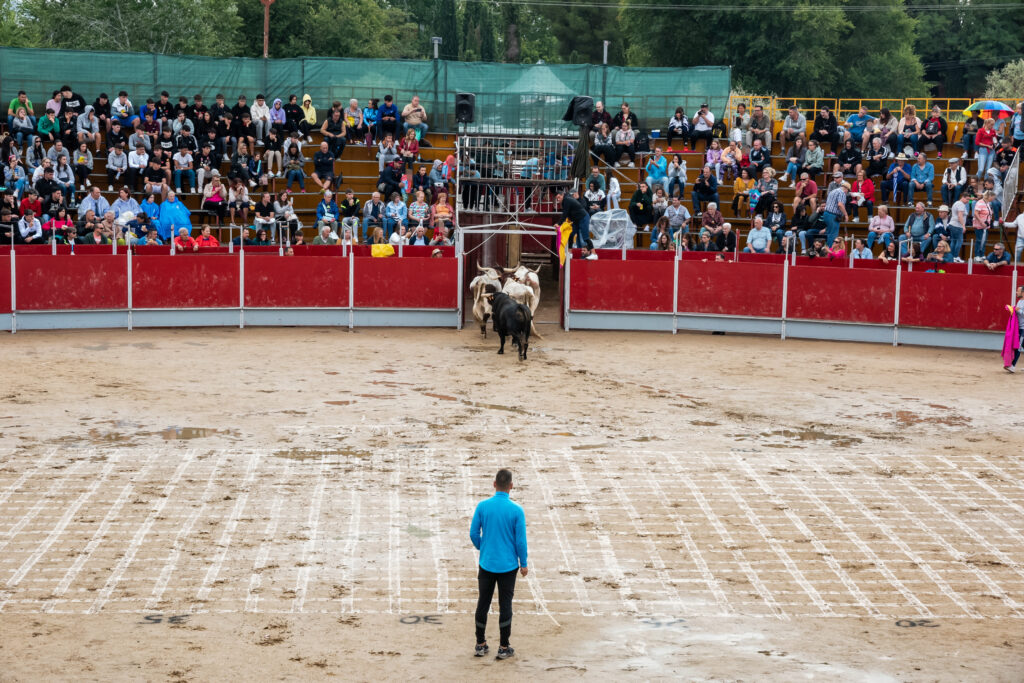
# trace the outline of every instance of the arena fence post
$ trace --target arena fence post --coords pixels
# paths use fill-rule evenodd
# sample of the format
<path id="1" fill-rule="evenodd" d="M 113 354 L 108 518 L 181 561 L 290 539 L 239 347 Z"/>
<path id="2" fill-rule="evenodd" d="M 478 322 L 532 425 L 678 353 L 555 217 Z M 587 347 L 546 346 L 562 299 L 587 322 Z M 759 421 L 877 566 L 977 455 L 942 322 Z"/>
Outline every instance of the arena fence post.
<path id="1" fill-rule="evenodd" d="M 564 327 L 565 331 L 570 331 L 570 304 L 571 280 L 570 273 L 571 269 L 572 253 L 571 247 L 567 244 L 564 271 L 564 296 L 563 309 Z"/>
<path id="2" fill-rule="evenodd" d="M 10 301 L 11 307 L 11 334 L 17 333 L 16 304 L 16 258 L 13 246 L 10 253 L 10 287 L 11 297 Z"/>
<path id="3" fill-rule="evenodd" d="M 969 275 L 973 274 L 974 252 L 974 239 L 972 238 L 970 242 L 969 252 L 968 267 L 968 273 Z"/>
<path id="4" fill-rule="evenodd" d="M 456 329 L 460 331 L 463 327 L 464 309 L 464 256 L 463 252 L 464 246 L 464 235 L 460 229 L 456 236 L 457 283 L 457 314 Z"/>
<path id="5" fill-rule="evenodd" d="M 898 346 L 898 333 L 900 306 L 901 282 L 901 278 L 902 268 L 901 264 L 897 263 L 897 271 L 895 283 L 894 298 L 893 342 L 893 346 Z"/>
<path id="6" fill-rule="evenodd" d="M 679 271 L 681 260 L 681 254 L 680 245 L 677 241 L 675 257 L 673 264 L 673 319 L 672 334 L 676 335 L 678 331 L 678 308 L 679 286 Z"/>
<path id="7" fill-rule="evenodd" d="M 786 324 L 788 301 L 788 283 L 789 275 L 790 261 L 787 257 L 784 261 L 782 299 L 781 311 L 780 334 L 781 341 L 786 339 Z"/>
<path id="8" fill-rule="evenodd" d="M 133 275 L 133 267 L 132 250 L 130 247 L 127 251 L 127 279 L 126 284 L 127 294 L 126 298 L 127 306 L 127 323 L 128 331 L 133 331 L 133 325 L 132 313 L 133 301 L 132 285 Z"/>
<path id="9" fill-rule="evenodd" d="M 239 312 L 240 316 L 239 321 L 239 328 L 244 330 L 244 250 L 244 246 L 241 246 L 238 257 L 239 267 Z"/>
<path id="10" fill-rule="evenodd" d="M 354 327 L 354 249 L 350 248 L 348 252 L 348 263 L 349 285 L 348 289 L 349 297 L 349 314 L 348 327 L 351 331 Z"/>

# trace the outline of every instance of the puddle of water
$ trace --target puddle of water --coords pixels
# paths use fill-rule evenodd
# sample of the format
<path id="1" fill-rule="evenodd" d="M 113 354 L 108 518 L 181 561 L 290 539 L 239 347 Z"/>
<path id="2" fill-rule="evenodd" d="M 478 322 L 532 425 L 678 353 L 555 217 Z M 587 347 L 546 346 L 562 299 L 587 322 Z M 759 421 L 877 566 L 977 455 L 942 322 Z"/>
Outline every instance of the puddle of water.
<path id="1" fill-rule="evenodd" d="M 186 440 L 209 437 L 219 434 L 230 434 L 231 432 L 209 428 L 179 427 L 170 427 L 162 431 L 161 435 L 164 440 Z"/>
<path id="2" fill-rule="evenodd" d="M 280 450 L 274 452 L 274 456 L 300 461 L 318 460 L 324 457 L 331 457 L 338 456 L 364 458 L 369 457 L 373 454 L 369 451 L 347 447 L 342 448 L 330 449 L 317 449 L 295 448 Z"/>
<path id="3" fill-rule="evenodd" d="M 411 524 L 404 530 L 409 534 L 416 537 L 421 538 L 427 538 L 435 535 L 430 531 Z"/>
<path id="4" fill-rule="evenodd" d="M 349 405 L 354 403 L 354 401 L 348 400 L 338 400 L 336 401 L 324 401 L 325 404 L 331 405 L 342 406 Z"/>
<path id="5" fill-rule="evenodd" d="M 832 434 L 819 429 L 811 428 L 804 428 L 795 430 L 791 429 L 777 430 L 769 432 L 763 432 L 758 436 L 765 437 L 780 437 L 802 441 L 813 441 L 822 440 L 831 441 L 833 446 L 840 448 L 844 448 L 862 443 L 862 439 L 858 437 L 853 437 L 840 434 Z"/>

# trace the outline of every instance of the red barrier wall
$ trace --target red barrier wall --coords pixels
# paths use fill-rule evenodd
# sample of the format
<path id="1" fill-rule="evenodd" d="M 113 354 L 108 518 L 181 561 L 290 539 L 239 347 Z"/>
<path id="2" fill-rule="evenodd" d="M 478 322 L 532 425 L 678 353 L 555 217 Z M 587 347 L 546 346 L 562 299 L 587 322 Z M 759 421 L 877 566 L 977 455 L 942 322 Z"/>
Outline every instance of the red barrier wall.
<path id="1" fill-rule="evenodd" d="M 178 256 L 140 256 L 133 259 L 133 306 L 137 308 L 212 308 L 239 307 L 239 260 L 236 255 L 207 255 L 201 258 L 182 258 Z"/>
<path id="2" fill-rule="evenodd" d="M 247 254 L 245 261 L 245 306 L 270 308 L 275 307 L 349 307 L 349 260 L 331 256 L 320 256 L 250 259 Z"/>
<path id="3" fill-rule="evenodd" d="M 358 308 L 397 308 L 456 309 L 458 305 L 458 260 L 451 258 L 390 258 L 356 257 L 354 268 L 354 305 Z"/>
<path id="4" fill-rule="evenodd" d="M 871 269 L 860 270 L 847 268 L 842 270 L 801 267 L 790 267 L 787 309 L 787 318 L 864 323 L 890 324 L 894 321 L 896 272 Z"/>
<path id="5" fill-rule="evenodd" d="M 1005 330 L 1006 318 L 1005 307 L 1011 301 L 1011 277 L 978 277 L 956 274 L 915 273 L 902 273 L 900 299 L 900 325 L 975 330 Z"/>
<path id="6" fill-rule="evenodd" d="M 95 255 L 80 255 L 60 257 L 33 255 L 24 255 L 19 252 L 16 256 L 17 282 L 17 310 L 60 310 L 127 309 L 127 257 L 119 258 Z"/>
<path id="7" fill-rule="evenodd" d="M 571 294 L 570 305 L 572 310 L 672 312 L 672 289 L 674 261 L 637 261 L 603 260 L 591 261 L 574 259 L 570 267 Z"/>
<path id="8" fill-rule="evenodd" d="M 10 268 L 10 258 L 9 254 L 0 254 L 0 314 L 11 313 Z"/>
<path id="9" fill-rule="evenodd" d="M 781 305 L 784 267 L 770 264 L 690 261 L 681 261 L 680 265 L 678 313 L 695 313 L 757 317 L 781 317 Z M 671 290 L 671 278 L 664 286 Z"/>

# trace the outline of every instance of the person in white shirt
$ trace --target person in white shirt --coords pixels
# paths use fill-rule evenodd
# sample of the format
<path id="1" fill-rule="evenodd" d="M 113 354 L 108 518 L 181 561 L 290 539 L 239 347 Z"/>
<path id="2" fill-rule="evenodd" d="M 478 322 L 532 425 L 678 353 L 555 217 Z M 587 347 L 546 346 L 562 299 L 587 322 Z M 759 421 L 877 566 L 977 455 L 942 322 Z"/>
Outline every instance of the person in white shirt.
<path id="1" fill-rule="evenodd" d="M 696 152 L 696 142 L 699 138 L 705 140 L 706 146 L 705 152 L 710 147 L 712 140 L 712 130 L 715 120 L 714 114 L 709 111 L 709 104 L 703 103 L 691 119 L 692 126 L 690 136 L 690 144 L 692 149 Z"/>
<path id="2" fill-rule="evenodd" d="M 263 94 L 258 94 L 255 102 L 250 108 L 251 119 L 256 128 L 256 142 L 257 146 L 263 146 L 263 142 L 271 126 L 269 105 L 267 105 Z"/>
<path id="3" fill-rule="evenodd" d="M 43 235 L 41 223 L 34 215 L 33 209 L 26 209 L 23 217 L 18 222 L 18 228 L 22 243 L 28 244 L 41 243 Z"/>
<path id="4" fill-rule="evenodd" d="M 134 191 L 137 186 L 137 179 L 145 170 L 148 164 L 149 156 L 143 144 L 139 141 L 135 147 L 134 151 L 130 152 L 128 156 L 128 169 L 126 179 L 127 185 Z"/>
<path id="5" fill-rule="evenodd" d="M 196 177 L 193 165 L 193 157 L 186 146 L 181 146 L 179 150 L 172 158 L 174 168 L 173 173 L 173 177 L 176 193 L 181 194 L 181 181 L 184 176 L 190 192 L 195 188 Z"/>

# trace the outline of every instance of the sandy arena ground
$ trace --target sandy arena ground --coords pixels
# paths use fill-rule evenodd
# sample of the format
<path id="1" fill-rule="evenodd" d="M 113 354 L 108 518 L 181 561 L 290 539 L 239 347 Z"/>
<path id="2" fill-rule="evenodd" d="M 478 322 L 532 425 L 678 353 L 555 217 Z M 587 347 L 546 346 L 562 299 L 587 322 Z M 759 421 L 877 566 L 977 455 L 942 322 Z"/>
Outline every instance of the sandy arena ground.
<path id="1" fill-rule="evenodd" d="M 348 680 L 720 680 L 1019 681 L 1024 679 L 1024 377 L 1005 375 L 996 354 L 731 336 L 559 332 L 545 325 L 527 363 L 495 354 L 497 342 L 468 330 L 176 330 L 21 333 L 0 338 L 0 680 L 161 680 L 343 679 Z M 512 467 L 528 520 L 532 573 L 517 585 L 512 661 L 472 658 L 476 558 L 467 535 L 472 510 L 501 466 Z M 497 615 L 493 611 L 488 632 L 496 646 Z"/>

